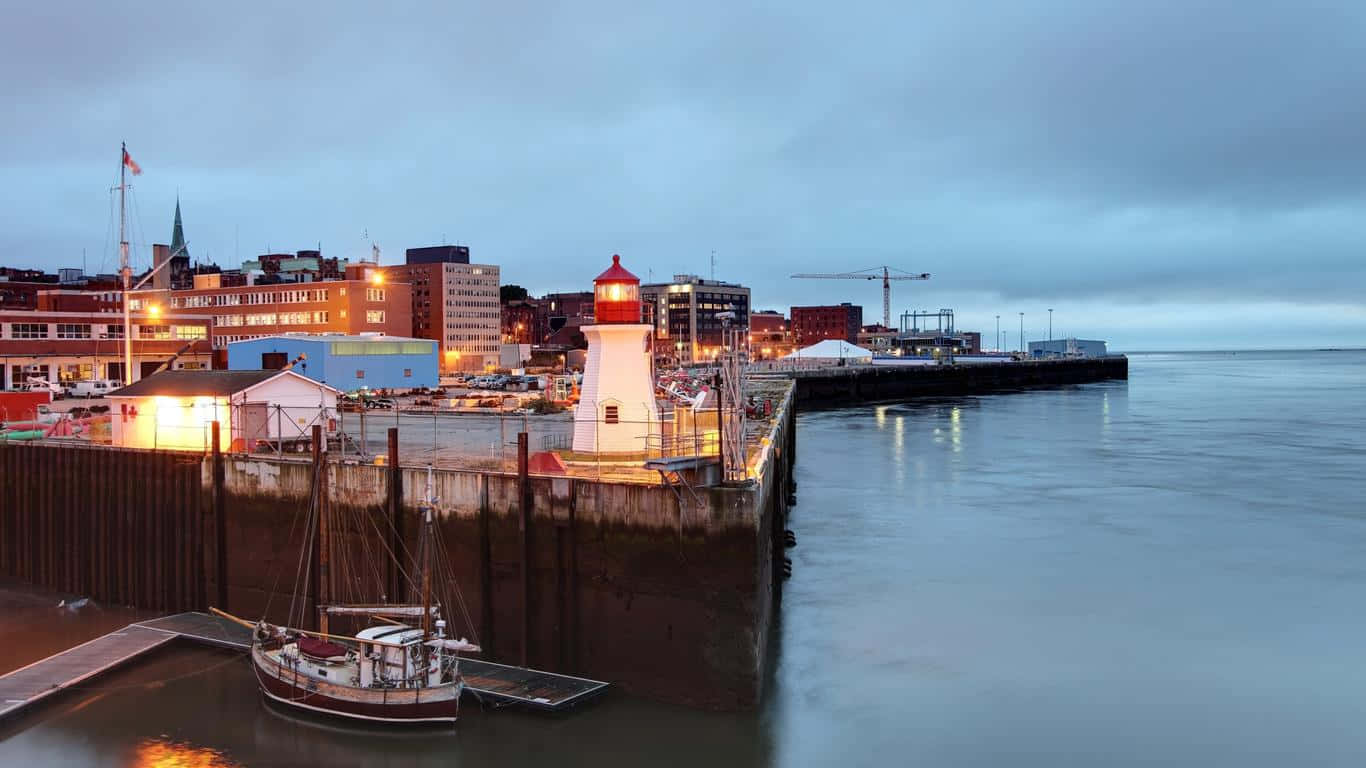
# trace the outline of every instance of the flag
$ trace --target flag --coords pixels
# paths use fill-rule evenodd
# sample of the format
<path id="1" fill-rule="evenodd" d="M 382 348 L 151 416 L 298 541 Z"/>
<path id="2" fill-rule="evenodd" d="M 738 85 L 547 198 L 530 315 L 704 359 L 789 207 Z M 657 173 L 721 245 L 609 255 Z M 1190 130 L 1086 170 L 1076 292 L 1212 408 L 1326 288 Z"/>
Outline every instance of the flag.
<path id="1" fill-rule="evenodd" d="M 131 157 L 129 153 L 125 149 L 123 152 L 123 164 L 135 175 L 140 175 L 141 171 L 140 167 Z"/>

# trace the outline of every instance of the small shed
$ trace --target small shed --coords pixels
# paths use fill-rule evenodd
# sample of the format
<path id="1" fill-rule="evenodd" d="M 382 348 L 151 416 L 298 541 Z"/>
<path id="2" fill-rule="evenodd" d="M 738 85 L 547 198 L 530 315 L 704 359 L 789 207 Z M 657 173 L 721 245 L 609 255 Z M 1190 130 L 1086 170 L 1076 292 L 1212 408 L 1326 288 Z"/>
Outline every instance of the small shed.
<path id="1" fill-rule="evenodd" d="M 205 451 L 211 447 L 211 423 L 220 422 L 220 449 L 244 448 L 249 450 L 261 440 L 296 440 L 310 437 L 313 424 L 320 424 L 328 431 L 334 431 L 338 390 L 289 370 L 177 370 L 158 373 L 110 393 L 112 443 L 124 447 Z"/>
<path id="2" fill-rule="evenodd" d="M 284 334 L 234 342 L 228 345 L 228 369 L 235 370 L 281 369 L 293 362 L 292 371 L 342 391 L 351 391 L 364 388 L 402 390 L 424 387 L 433 388 L 438 385 L 438 349 L 435 340 L 376 335 L 312 334 Z"/>

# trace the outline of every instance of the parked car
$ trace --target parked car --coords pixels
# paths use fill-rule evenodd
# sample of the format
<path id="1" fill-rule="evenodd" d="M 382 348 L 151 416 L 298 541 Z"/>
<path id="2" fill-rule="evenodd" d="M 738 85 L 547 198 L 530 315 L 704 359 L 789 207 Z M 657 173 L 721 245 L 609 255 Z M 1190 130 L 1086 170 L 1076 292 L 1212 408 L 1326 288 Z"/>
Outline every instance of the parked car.
<path id="1" fill-rule="evenodd" d="M 115 381 L 106 379 L 98 379 L 94 380 L 85 380 L 73 382 L 67 387 L 66 394 L 70 397 L 103 397 L 113 390 L 120 388 L 121 384 Z"/>
<path id="2" fill-rule="evenodd" d="M 58 383 L 51 382 L 44 378 L 40 377 L 28 377 L 27 381 L 20 387 L 21 391 L 46 391 L 51 393 L 55 399 L 64 395 L 64 388 Z"/>
<path id="3" fill-rule="evenodd" d="M 395 402 L 389 398 L 384 398 L 374 398 L 366 401 L 366 407 L 372 409 L 393 409 L 395 406 Z"/>
<path id="4" fill-rule="evenodd" d="M 92 414 L 91 409 L 83 406 L 77 406 L 67 410 L 66 415 L 72 419 L 80 419 L 89 418 Z"/>

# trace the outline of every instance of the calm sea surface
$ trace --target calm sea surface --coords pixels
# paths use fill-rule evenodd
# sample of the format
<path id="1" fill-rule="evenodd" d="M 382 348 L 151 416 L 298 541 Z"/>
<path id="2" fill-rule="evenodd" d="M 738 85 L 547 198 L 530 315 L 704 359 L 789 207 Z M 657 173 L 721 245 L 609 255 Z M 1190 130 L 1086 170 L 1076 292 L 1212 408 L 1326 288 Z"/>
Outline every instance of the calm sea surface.
<path id="1" fill-rule="evenodd" d="M 793 579 L 786 586 L 766 704 L 759 712 L 716 716 L 616 696 L 560 719 L 470 707 L 454 730 L 396 734 L 325 727 L 262 706 L 244 659 L 207 650 L 179 648 L 105 679 L 1 730 L 0 765 L 269 765 L 464 766 L 1027 765 L 1360 765 L 1366 761 L 1366 352 L 1132 355 L 1130 381 L 1047 391 L 813 413 L 801 417 Z M 11 593 L 0 631 L 8 653 L 35 655 L 27 630 L 72 622 L 55 608 Z M 123 616 L 96 609 L 90 622 L 117 625 Z"/>

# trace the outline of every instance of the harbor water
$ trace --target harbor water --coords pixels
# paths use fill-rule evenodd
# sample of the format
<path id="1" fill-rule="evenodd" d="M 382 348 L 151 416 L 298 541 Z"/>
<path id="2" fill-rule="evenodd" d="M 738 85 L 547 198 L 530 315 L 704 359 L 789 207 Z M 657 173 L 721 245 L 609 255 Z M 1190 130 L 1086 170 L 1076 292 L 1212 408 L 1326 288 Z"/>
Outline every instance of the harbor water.
<path id="1" fill-rule="evenodd" d="M 217 765 L 500 766 L 756 766 L 1359 765 L 1366 756 L 1366 473 L 1366 352 L 1133 354 L 1129 379 L 1060 389 L 806 413 L 799 420 L 793 569 L 774 628 L 766 701 L 755 713 L 715 714 L 652 703 L 618 693 L 565 717 L 466 707 L 456 728 L 397 732 L 340 726 L 264 706 L 242 656 L 187 646 L 171 648 L 0 726 L 0 765 L 87 766 Z M 6 670 L 132 619 L 109 605 L 71 608 L 13 588 L 0 599 Z"/>

